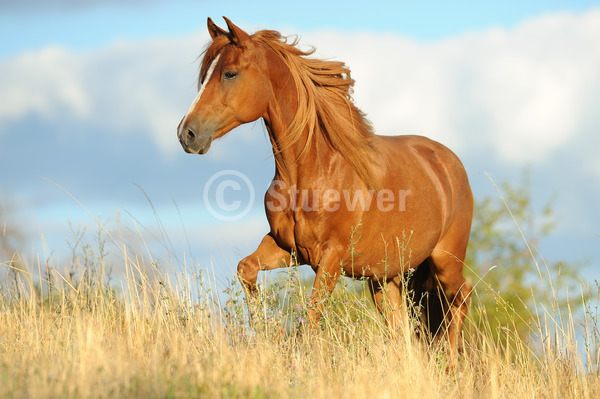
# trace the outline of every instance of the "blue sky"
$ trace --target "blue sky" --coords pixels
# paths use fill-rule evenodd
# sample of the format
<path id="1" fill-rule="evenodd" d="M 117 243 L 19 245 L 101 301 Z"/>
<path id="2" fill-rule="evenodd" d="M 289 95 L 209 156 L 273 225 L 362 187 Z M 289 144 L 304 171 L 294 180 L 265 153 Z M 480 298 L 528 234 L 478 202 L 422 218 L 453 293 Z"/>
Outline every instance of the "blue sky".
<path id="1" fill-rule="evenodd" d="M 301 32 L 322 29 L 339 29 L 345 31 L 365 30 L 379 32 L 392 32 L 424 40 L 434 40 L 468 31 L 485 29 L 495 26 L 509 28 L 530 17 L 562 11 L 581 12 L 598 5 L 599 1 L 522 1 L 514 0 L 498 2 L 452 1 L 426 1 L 422 2 L 396 1 L 343 2 L 335 1 L 326 2 L 312 0 L 295 3 L 264 1 L 229 1 L 225 7 L 220 1 L 150 1 L 45 1 L 35 0 L 15 1 L 5 0 L 0 3 L 0 36 L 4 38 L 0 52 L 0 56 L 19 53 L 23 51 L 39 49 L 49 45 L 63 45 L 75 50 L 83 51 L 105 45 L 116 40 L 138 40 L 150 37 L 172 36 L 190 33 L 205 25 L 205 16 L 212 16 L 213 20 L 224 14 L 234 21 L 239 21 L 251 31 L 265 27 L 297 29 Z"/>
<path id="2" fill-rule="evenodd" d="M 208 1 L 25 1 L 0 3 L 0 192 L 17 207 L 11 223 L 21 224 L 28 234 L 27 254 L 46 251 L 57 259 L 68 257 L 69 222 L 95 229 L 93 218 L 63 190 L 73 194 L 89 211 L 126 237 L 136 236 L 131 217 L 141 224 L 150 242 L 156 237 L 158 257 L 164 246 L 162 227 L 177 258 L 192 253 L 201 266 L 218 265 L 225 277 L 233 274 L 238 260 L 254 249 L 267 228 L 260 201 L 274 170 L 268 144 L 260 122 L 238 129 L 216 144 L 204 159 L 183 153 L 175 139 L 175 127 L 195 95 L 197 56 L 207 41 L 206 16 L 221 24 L 223 14 L 250 32 L 263 27 L 301 36 L 302 43 L 316 45 L 319 56 L 336 57 L 348 63 L 357 81 L 355 99 L 381 134 L 423 133 L 450 145 L 465 162 L 476 196 L 495 192 L 484 171 L 499 182 L 520 180 L 524 168 L 531 170 L 534 205 L 540 209 L 551 198 L 558 216 L 556 233 L 539 247 L 550 260 L 589 260 L 586 277 L 600 278 L 600 219 L 597 204 L 600 193 L 600 163 L 597 158 L 600 96 L 600 33 L 599 2 L 586 1 L 424 2 L 371 2 L 351 3 L 312 1 L 298 3 L 229 1 L 225 3 Z M 258 199 L 247 217 L 232 223 L 211 217 L 201 203 L 203 184 L 215 173 L 225 169 L 243 171 L 253 183 Z M 145 195 L 157 209 L 158 221 Z"/>

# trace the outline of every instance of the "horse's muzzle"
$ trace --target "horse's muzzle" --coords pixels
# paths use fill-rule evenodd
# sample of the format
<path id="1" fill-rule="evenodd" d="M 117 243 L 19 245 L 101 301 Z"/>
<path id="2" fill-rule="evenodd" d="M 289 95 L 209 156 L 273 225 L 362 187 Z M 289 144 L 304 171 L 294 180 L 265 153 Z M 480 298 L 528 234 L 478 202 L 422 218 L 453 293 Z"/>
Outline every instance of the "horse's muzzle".
<path id="1" fill-rule="evenodd" d="M 206 132 L 198 133 L 198 130 L 186 123 L 184 126 L 178 126 L 178 139 L 183 148 L 187 153 L 200 154 L 205 154 L 210 148 L 212 141 L 212 135 Z"/>

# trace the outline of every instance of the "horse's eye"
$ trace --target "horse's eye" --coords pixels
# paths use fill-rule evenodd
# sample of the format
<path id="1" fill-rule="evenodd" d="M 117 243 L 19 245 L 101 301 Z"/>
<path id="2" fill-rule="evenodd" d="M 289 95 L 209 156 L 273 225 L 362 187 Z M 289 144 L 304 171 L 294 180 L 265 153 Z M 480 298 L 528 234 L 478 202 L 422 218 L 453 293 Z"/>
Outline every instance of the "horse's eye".
<path id="1" fill-rule="evenodd" d="M 223 79 L 230 80 L 236 78 L 238 74 L 236 73 L 238 72 L 230 71 L 226 71 L 223 76 L 225 78 Z"/>

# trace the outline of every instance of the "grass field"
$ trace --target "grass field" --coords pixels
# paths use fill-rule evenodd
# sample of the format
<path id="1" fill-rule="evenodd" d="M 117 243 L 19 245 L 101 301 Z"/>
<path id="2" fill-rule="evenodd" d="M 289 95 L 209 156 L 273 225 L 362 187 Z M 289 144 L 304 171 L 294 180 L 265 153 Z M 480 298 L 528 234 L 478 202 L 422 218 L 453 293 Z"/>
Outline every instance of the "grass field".
<path id="1" fill-rule="evenodd" d="M 240 285 L 234 281 L 224 292 L 217 292 L 214 276 L 200 273 L 194 265 L 187 265 L 184 272 L 166 271 L 169 259 L 161 260 L 162 265 L 129 253 L 121 243 L 122 252 L 112 261 L 125 271 L 121 278 L 111 280 L 102 248 L 76 255 L 61 272 L 59 266 L 49 268 L 41 262 L 4 262 L 5 275 L 0 302 L 0 398 L 214 398 L 395 398 L 600 398 L 598 315 L 597 292 L 581 292 L 583 303 L 580 309 L 554 309 L 544 304 L 531 310 L 537 320 L 526 340 L 519 337 L 508 327 L 499 336 L 491 331 L 483 316 L 479 325 L 468 322 L 464 331 L 463 351 L 456 367 L 448 371 L 446 354 L 439 345 L 417 340 L 412 331 L 419 322 L 410 319 L 398 337 L 392 339 L 381 316 L 373 309 L 369 295 L 346 279 L 334 292 L 318 330 L 304 331 L 307 292 L 296 269 L 268 274 L 259 299 L 251 305 L 254 310 L 251 324 Z M 510 305 L 499 305 L 510 312 Z M 469 312 L 484 312 L 473 308 Z"/>

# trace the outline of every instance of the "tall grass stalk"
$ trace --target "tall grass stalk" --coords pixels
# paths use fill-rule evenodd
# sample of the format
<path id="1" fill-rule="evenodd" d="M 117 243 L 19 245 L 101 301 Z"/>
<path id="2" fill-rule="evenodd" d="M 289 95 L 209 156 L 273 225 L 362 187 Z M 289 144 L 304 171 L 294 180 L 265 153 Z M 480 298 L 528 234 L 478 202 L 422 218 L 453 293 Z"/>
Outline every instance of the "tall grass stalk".
<path id="1" fill-rule="evenodd" d="M 559 296 L 556 284 L 550 282 L 550 302 L 544 301 L 533 311 L 537 320 L 526 340 L 507 327 L 500 340 L 483 317 L 466 325 L 462 353 L 456 368 L 448 370 L 444 350 L 415 337 L 415 320 L 408 319 L 400 332 L 391 333 L 371 302 L 368 292 L 345 279 L 330 298 L 318 329 L 305 328 L 309 291 L 303 284 L 296 267 L 264 275 L 259 296 L 248 303 L 238 282 L 233 278 L 225 292 L 218 292 L 214 276 L 200 271 L 195 264 L 183 263 L 183 271 L 173 266 L 169 257 L 160 261 L 136 253 L 110 236 L 120 250 L 117 261 L 124 274 L 117 279 L 110 278 L 102 248 L 80 245 L 67 269 L 49 266 L 47 261 L 19 259 L 1 263 L 7 271 L 0 298 L 0 398 L 184 398 L 188 397 L 271 398 L 401 397 L 406 398 L 600 398 L 598 311 L 597 292 L 582 288 L 583 310 L 552 308 L 552 298 Z M 510 304 L 497 303 L 503 310 L 510 313 Z"/>

